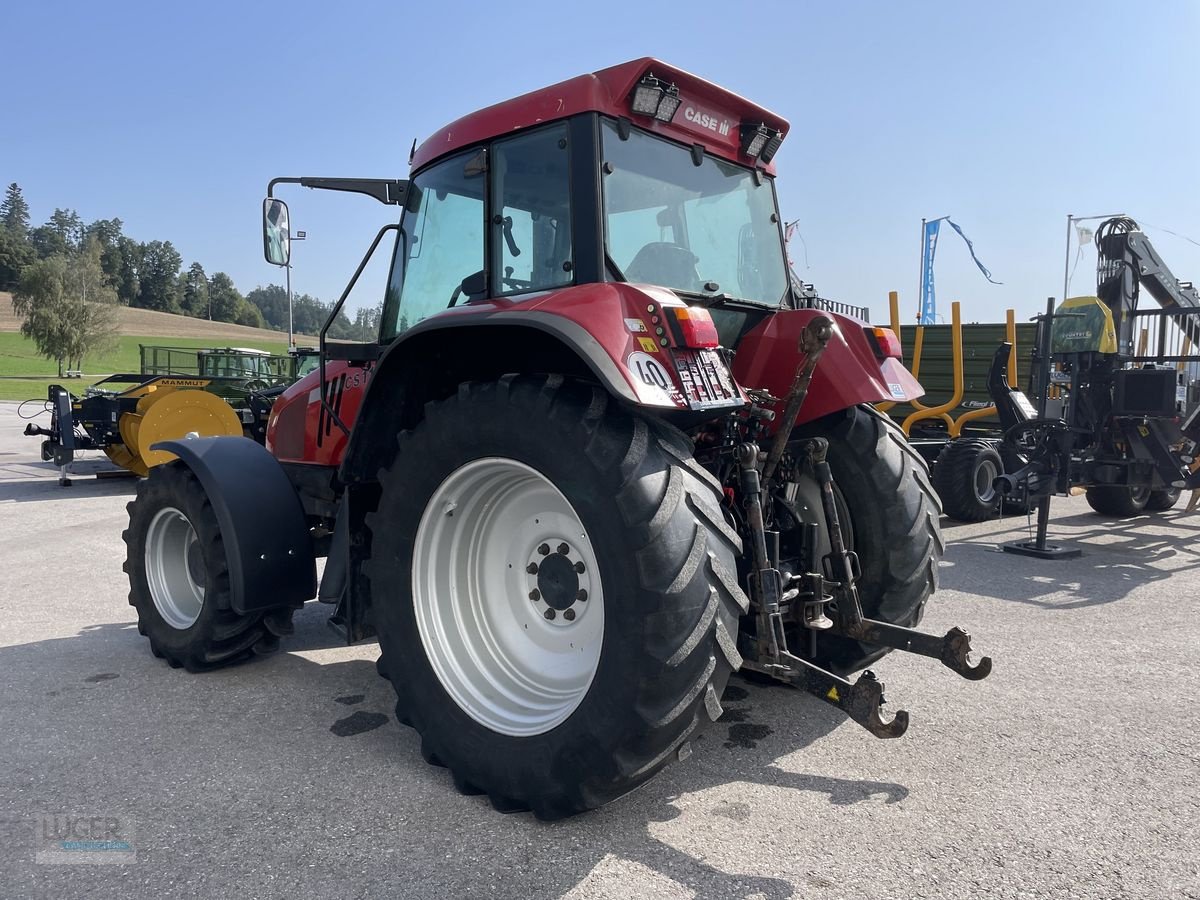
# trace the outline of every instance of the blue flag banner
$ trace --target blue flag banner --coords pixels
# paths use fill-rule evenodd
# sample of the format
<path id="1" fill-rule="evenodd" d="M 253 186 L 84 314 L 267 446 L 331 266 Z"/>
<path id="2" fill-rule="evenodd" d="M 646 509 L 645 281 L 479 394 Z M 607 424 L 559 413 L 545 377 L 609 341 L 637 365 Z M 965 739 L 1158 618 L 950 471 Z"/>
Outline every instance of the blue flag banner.
<path id="1" fill-rule="evenodd" d="M 967 245 L 973 260 L 983 275 L 993 284 L 1003 284 L 994 279 L 989 271 L 976 256 L 972 242 L 958 225 L 947 216 L 925 222 L 922 257 L 921 296 L 919 324 L 924 325 L 936 324 L 937 319 L 934 274 L 934 261 L 939 230 L 941 221 L 947 221 Z"/>
<path id="2" fill-rule="evenodd" d="M 936 305 L 934 279 L 934 260 L 941 219 L 936 219 L 925 223 L 922 263 L 921 298 L 919 324 L 926 325 L 936 323 Z"/>
<path id="3" fill-rule="evenodd" d="M 978 258 L 975 253 L 972 241 L 967 237 L 961 228 L 948 217 L 945 219 L 963 239 L 967 245 L 971 254 L 973 260 L 981 272 L 990 283 L 997 284 L 1003 284 L 994 280 L 990 272 L 982 263 Z"/>

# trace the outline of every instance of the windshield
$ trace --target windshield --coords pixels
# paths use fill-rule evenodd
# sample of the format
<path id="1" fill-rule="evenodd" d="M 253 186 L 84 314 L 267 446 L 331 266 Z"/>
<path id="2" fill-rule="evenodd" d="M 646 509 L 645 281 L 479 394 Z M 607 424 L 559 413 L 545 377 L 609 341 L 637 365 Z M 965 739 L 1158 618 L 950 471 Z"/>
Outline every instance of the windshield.
<path id="1" fill-rule="evenodd" d="M 788 282 L 771 180 L 763 176 L 757 183 L 753 172 L 705 154 L 698 167 L 689 149 L 633 128 L 627 140 L 621 140 L 614 122 L 603 121 L 604 195 L 607 253 L 628 281 L 653 284 L 684 291 L 721 294 L 776 307 L 786 294 Z"/>

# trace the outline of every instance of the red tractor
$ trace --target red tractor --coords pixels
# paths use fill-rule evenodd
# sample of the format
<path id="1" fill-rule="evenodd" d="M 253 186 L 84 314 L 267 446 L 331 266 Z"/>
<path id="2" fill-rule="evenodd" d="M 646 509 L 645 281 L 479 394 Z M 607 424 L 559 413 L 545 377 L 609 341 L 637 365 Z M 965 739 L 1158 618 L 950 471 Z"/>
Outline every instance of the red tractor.
<path id="1" fill-rule="evenodd" d="M 265 254 L 277 266 L 288 263 L 287 207 L 272 195 L 279 184 L 360 192 L 400 208 L 398 223 L 381 229 L 338 307 L 385 236 L 394 248 L 378 340 L 359 344 L 320 342 L 320 366 L 276 399 L 263 446 L 242 437 L 199 438 L 158 444 L 178 456 L 141 482 L 125 536 L 131 602 L 156 655 L 196 672 L 276 649 L 297 608 L 314 597 L 337 606 L 332 620 L 350 641 L 379 637 L 379 671 L 395 685 L 398 719 L 420 732 L 424 758 L 449 768 L 460 790 L 487 793 L 495 807 L 555 818 L 599 806 L 635 788 L 689 748 L 698 728 L 721 715 L 725 682 L 738 668 L 805 688 L 883 738 L 903 733 L 908 714 L 882 715 L 882 684 L 869 672 L 845 678 L 894 648 L 931 656 L 967 678 L 983 678 L 991 661 L 970 662 L 967 632 L 928 635 L 914 630 L 936 585 L 940 553 L 939 506 L 921 458 L 871 402 L 920 396 L 891 332 L 814 306 L 789 277 L 771 162 L 789 127 L 783 118 L 659 60 L 640 59 L 567 81 L 473 113 L 445 127 L 412 152 L 410 180 L 283 178 L 272 180 L 264 206 Z M 316 558 L 328 557 L 318 591 Z"/>

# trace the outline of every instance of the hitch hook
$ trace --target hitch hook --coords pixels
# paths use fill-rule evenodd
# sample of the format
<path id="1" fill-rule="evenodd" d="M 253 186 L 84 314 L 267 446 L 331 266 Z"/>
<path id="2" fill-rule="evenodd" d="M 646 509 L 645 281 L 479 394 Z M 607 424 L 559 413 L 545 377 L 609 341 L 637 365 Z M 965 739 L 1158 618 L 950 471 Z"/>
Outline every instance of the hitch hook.
<path id="1" fill-rule="evenodd" d="M 984 655 L 976 664 L 972 665 L 969 658 L 972 649 L 970 634 L 958 626 L 954 626 L 944 635 L 941 661 L 945 666 L 968 680 L 978 681 L 987 677 L 992 671 L 992 659 Z"/>
<path id="2" fill-rule="evenodd" d="M 888 720 L 882 714 L 884 684 L 869 670 L 863 672 L 856 681 L 852 682 L 786 651 L 780 651 L 778 664 L 763 665 L 746 661 L 745 667 L 767 674 L 803 690 L 826 703 L 835 707 L 876 737 L 885 739 L 901 737 L 909 726 L 909 713 L 900 709 Z"/>

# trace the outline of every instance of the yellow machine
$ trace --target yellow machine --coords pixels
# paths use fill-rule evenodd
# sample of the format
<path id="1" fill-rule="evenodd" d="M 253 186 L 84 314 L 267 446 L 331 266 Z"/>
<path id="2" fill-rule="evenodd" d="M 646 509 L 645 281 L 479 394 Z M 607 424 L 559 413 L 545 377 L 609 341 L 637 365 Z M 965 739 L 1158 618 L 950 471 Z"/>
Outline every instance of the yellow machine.
<path id="1" fill-rule="evenodd" d="M 239 417 L 224 399 L 206 391 L 198 383 L 201 379 L 166 379 L 138 386 L 118 395 L 119 399 L 138 398 L 133 411 L 121 413 L 118 418 L 118 432 L 122 441 L 104 446 L 105 454 L 117 465 L 141 476 L 147 475 L 149 468 L 174 459 L 174 454 L 152 450 L 152 446 L 161 441 L 181 438 L 193 432 L 200 436 L 241 435 L 244 428 Z"/>
<path id="2" fill-rule="evenodd" d="M 69 484 L 66 468 L 78 450 L 103 450 L 116 465 L 140 476 L 146 476 L 150 468 L 175 458 L 173 454 L 150 449 L 158 442 L 189 436 L 241 436 L 244 432 L 242 419 L 227 400 L 210 391 L 213 381 L 207 378 L 133 375 L 114 375 L 88 388 L 83 398 L 71 395 L 65 388 L 55 384 L 49 388 L 50 428 L 28 425 L 26 435 L 43 435 L 42 458 L 60 466 L 60 484 Z"/>

